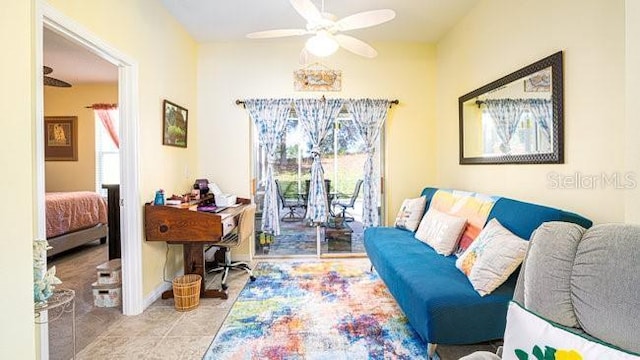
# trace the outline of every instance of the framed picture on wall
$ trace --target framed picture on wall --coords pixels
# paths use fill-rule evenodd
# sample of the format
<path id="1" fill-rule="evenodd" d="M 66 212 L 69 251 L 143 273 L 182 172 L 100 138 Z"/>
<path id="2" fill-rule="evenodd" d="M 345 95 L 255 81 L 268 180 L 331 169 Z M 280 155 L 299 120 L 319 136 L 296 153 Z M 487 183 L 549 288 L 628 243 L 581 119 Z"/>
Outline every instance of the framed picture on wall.
<path id="1" fill-rule="evenodd" d="M 56 117 L 45 117 L 44 135 L 45 141 L 45 161 L 78 161 L 78 125 L 76 116 L 58 116 Z"/>
<path id="2" fill-rule="evenodd" d="M 187 147 L 188 111 L 187 109 L 182 107 L 167 100 L 163 100 L 163 145 L 175 146 L 185 148 Z"/>

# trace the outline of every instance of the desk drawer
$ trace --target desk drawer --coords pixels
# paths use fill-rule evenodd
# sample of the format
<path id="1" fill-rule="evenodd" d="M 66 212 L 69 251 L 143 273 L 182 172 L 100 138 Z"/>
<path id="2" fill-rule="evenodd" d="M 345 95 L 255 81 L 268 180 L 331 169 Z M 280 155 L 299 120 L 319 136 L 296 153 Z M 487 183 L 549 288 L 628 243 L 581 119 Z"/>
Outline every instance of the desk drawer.
<path id="1" fill-rule="evenodd" d="M 222 226 L 222 236 L 225 236 L 231 232 L 236 226 L 236 221 L 234 216 L 229 216 L 221 220 Z"/>

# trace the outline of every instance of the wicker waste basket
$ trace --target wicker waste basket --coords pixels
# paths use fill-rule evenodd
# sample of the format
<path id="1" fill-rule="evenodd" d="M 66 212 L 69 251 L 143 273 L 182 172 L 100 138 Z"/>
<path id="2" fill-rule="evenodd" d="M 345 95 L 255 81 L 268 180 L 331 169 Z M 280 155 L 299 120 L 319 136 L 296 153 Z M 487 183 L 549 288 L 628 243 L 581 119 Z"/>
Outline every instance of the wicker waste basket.
<path id="1" fill-rule="evenodd" d="M 189 311 L 195 309 L 199 304 L 200 296 L 201 276 L 196 274 L 188 274 L 174 278 L 173 282 L 173 291 L 175 307 L 177 311 Z"/>

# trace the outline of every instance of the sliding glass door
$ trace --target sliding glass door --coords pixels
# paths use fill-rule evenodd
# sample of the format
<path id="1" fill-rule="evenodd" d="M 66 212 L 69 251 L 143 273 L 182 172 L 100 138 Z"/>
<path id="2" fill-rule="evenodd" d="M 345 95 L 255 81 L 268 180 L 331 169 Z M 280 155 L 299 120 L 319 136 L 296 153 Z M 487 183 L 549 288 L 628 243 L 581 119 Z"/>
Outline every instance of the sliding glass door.
<path id="1" fill-rule="evenodd" d="M 257 256 L 287 257 L 292 256 L 338 256 L 363 254 L 362 235 L 364 230 L 361 222 L 362 206 L 362 190 L 361 183 L 366 155 L 363 142 L 359 138 L 353 121 L 346 112 L 342 112 L 336 121 L 334 128 L 324 143 L 322 149 L 322 163 L 330 210 L 330 216 L 325 224 L 310 224 L 305 220 L 307 195 L 312 161 L 311 148 L 304 135 L 296 117 L 292 116 L 288 121 L 285 135 L 282 140 L 274 166 L 278 185 L 280 212 L 279 214 L 281 234 L 274 236 L 260 232 L 261 219 L 260 211 L 264 197 L 266 166 L 266 156 L 258 141 L 254 139 L 254 156 L 255 200 L 258 207 L 258 215 L 256 219 L 256 238 L 254 252 Z M 376 150 L 377 158 L 374 162 L 377 175 L 381 172 L 382 136 Z M 382 202 L 377 209 L 381 212 Z"/>

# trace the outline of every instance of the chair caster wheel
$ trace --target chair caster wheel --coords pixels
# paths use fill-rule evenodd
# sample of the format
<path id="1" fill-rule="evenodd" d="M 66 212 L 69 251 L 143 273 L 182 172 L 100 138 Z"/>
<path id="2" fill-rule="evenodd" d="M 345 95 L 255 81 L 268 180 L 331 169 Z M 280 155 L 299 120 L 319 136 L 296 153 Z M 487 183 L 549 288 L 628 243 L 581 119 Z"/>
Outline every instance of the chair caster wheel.
<path id="1" fill-rule="evenodd" d="M 256 277 L 254 276 L 250 276 L 250 279 L 253 283 L 256 279 Z"/>
<path id="2" fill-rule="evenodd" d="M 222 284 L 221 286 L 222 290 L 227 290 L 228 288 L 229 287 L 225 284 Z"/>

